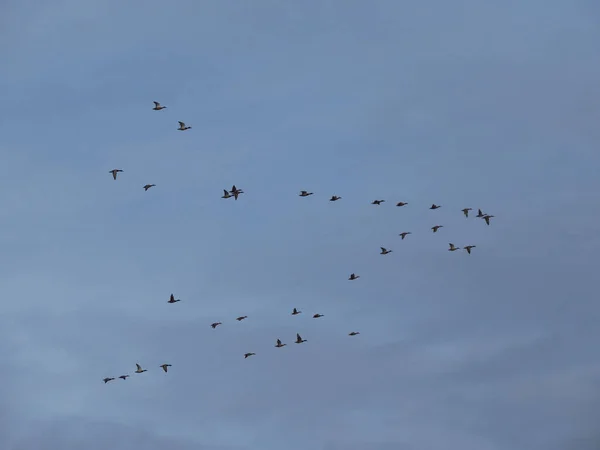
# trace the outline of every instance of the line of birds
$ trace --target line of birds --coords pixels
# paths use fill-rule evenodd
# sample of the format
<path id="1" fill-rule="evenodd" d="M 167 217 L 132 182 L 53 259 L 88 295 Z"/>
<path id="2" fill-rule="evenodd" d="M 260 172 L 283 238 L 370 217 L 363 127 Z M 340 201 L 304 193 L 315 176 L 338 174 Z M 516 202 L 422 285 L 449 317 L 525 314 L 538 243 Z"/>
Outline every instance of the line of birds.
<path id="1" fill-rule="evenodd" d="M 231 190 L 223 189 L 223 194 L 221 198 L 225 199 L 234 198 L 236 201 L 244 191 L 233 185 Z M 487 225 L 490 226 L 490 219 L 496 216 L 483 213 L 481 209 L 478 209 L 478 213 L 475 217 L 484 219 Z M 185 131 L 192 128 L 180 120 L 178 131 Z M 302 338 L 300 334 L 296 332 L 296 339 L 293 343 L 300 344 L 308 341 Z M 114 180 L 117 180 L 117 174 L 124 171 L 121 169 L 113 169 L 108 172 L 112 174 Z M 158 111 L 168 108 L 155 101 L 153 110 Z M 315 194 L 303 189 L 298 195 L 301 197 L 308 197 Z M 147 369 L 143 369 L 140 364 L 136 363 L 136 369 L 134 373 L 139 374 L 147 371 Z M 166 363 L 159 366 L 166 374 L 172 365 Z M 462 249 L 449 242 L 448 251 L 456 251 Z M 476 245 L 468 245 L 463 248 L 469 255 Z M 380 254 L 385 255 L 394 251 L 380 246 L 381 251 Z M 386 201 L 383 199 L 376 199 L 370 203 L 379 206 Z M 281 348 L 287 345 L 277 338 L 275 348 Z M 462 212 L 467 219 L 472 208 L 462 208 Z M 172 293 L 167 303 L 176 303 L 182 300 L 176 299 Z M 360 278 L 359 274 L 351 273 L 348 280 L 352 281 Z M 342 196 L 332 195 L 329 201 L 333 202 L 341 200 Z M 439 229 L 445 227 L 442 225 L 436 225 L 430 228 L 435 234 Z M 402 240 L 413 232 L 406 232 L 398 233 Z M 290 315 L 297 315 L 303 312 L 294 307 Z M 143 186 L 144 192 L 155 186 L 155 184 L 147 184 Z M 221 322 L 215 322 L 210 325 L 214 330 L 223 323 Z M 429 210 L 435 210 L 442 207 L 434 203 L 430 206 Z M 396 203 L 396 207 L 403 207 L 409 204 L 403 201 Z M 107 377 L 103 379 L 105 384 L 116 379 L 113 377 Z M 244 359 L 257 354 L 253 352 L 248 352 L 244 354 Z M 235 320 L 239 322 L 245 320 L 249 316 L 239 316 Z M 116 377 L 125 381 L 130 375 L 127 374 Z M 316 312 L 312 317 L 316 319 L 325 316 Z M 354 336 L 361 334 L 357 331 L 352 331 L 347 335 Z"/>
<path id="2" fill-rule="evenodd" d="M 140 364 L 136 363 L 136 370 L 133 372 L 138 374 L 149 371 L 147 369 L 143 369 Z M 166 374 L 168 371 L 168 367 L 172 367 L 172 365 L 170 364 L 166 364 L 166 363 L 159 366 Z M 103 380 L 105 384 L 116 379 L 116 378 L 112 377 L 107 377 L 103 379 Z M 125 380 L 131 376 L 129 374 L 125 374 L 118 377 L 116 377 L 120 379 Z"/>
<path id="3" fill-rule="evenodd" d="M 300 344 L 309 341 L 302 338 L 300 334 L 296 332 L 296 339 L 293 343 Z M 149 371 L 143 368 L 139 363 L 136 363 L 136 370 L 133 372 L 139 374 Z M 274 347 L 279 348 L 287 346 L 288 345 L 284 343 L 278 338 Z M 176 303 L 181 301 L 181 299 L 175 299 L 174 294 L 171 294 L 168 303 Z M 173 366 L 166 363 L 159 366 L 166 373 L 168 373 L 168 368 Z M 302 311 L 294 307 L 290 315 L 297 315 L 302 314 Z M 244 354 L 244 360 L 251 356 L 255 356 L 256 352 L 248 352 Z M 214 330 L 220 325 L 222 325 L 222 322 L 215 322 L 210 325 Z M 107 377 L 103 379 L 105 384 L 116 379 L 115 377 Z M 245 314 L 244 316 L 240 316 L 235 319 L 236 321 L 240 322 L 248 318 Z M 316 319 L 319 318 L 324 317 L 324 314 L 316 313 L 311 317 Z M 124 380 L 130 377 L 129 373 L 118 377 L 117 378 Z M 353 331 L 348 334 L 350 336 L 355 336 L 361 333 L 357 331 Z"/>

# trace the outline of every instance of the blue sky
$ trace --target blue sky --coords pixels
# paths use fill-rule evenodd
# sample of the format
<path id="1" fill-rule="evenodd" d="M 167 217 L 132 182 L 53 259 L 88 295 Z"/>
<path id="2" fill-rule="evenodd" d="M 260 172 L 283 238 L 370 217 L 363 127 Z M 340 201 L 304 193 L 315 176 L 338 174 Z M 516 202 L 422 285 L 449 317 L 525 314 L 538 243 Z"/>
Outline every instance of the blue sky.
<path id="1" fill-rule="evenodd" d="M 129 449 L 134 443 L 148 450 L 342 449 L 346 450 L 447 449 L 479 450 L 597 448 L 600 395 L 596 288 L 599 167 L 600 7 L 593 1 L 357 1 L 162 1 L 68 0 L 49 2 L 0 2 L 0 91 L 0 147 L 4 171 L 0 181 L 3 312 L 0 316 L 0 443 L 3 449 Z M 150 371 L 104 386 L 101 378 L 133 372 L 137 361 Z M 495 215 L 490 226 L 459 211 L 467 206 Z M 234 183 L 246 191 L 237 202 L 219 198 Z M 448 243 L 477 245 L 472 254 L 447 251 Z M 194 127 L 185 133 L 176 131 L 179 119 Z M 125 170 L 115 182 L 108 172 L 115 167 Z M 297 331 L 309 342 L 292 346 Z M 303 188 L 316 193 L 307 199 L 296 196 Z M 164 362 L 174 365 L 166 375 L 157 367 Z M 369 203 L 378 197 L 388 200 L 380 208 Z M 278 337 L 289 345 L 281 350 L 273 347 Z M 152 112 L 154 99 L 169 107 Z M 167 305 L 171 291 L 183 301 Z M 438 223 L 445 226 L 435 236 L 429 228 Z M 355 282 L 346 281 L 352 271 L 362 276 Z M 335 204 L 327 201 L 334 193 L 344 198 Z M 380 257 L 380 245 L 395 251 Z M 414 233 L 401 242 L 399 232 Z M 158 185 L 144 193 L 144 183 Z M 304 312 L 292 318 L 293 306 Z"/>

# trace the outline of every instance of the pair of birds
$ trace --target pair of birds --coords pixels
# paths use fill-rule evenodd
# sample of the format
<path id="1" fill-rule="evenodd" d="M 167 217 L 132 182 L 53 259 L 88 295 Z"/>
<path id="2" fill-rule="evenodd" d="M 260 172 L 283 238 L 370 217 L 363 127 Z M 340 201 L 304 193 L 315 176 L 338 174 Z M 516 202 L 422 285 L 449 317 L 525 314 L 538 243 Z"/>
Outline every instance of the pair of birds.
<path id="1" fill-rule="evenodd" d="M 184 131 L 188 130 L 192 128 L 191 126 L 186 126 L 185 122 L 179 121 L 178 120 L 179 126 L 178 130 L 180 131 Z M 162 110 L 167 108 L 167 107 L 162 105 L 158 102 L 154 101 L 154 106 L 153 110 L 158 111 Z"/>
<path id="2" fill-rule="evenodd" d="M 120 172 L 123 172 L 123 170 L 119 169 L 114 169 L 109 171 L 112 175 L 114 180 L 118 179 L 117 178 L 117 174 Z M 143 186 L 144 190 L 146 191 L 152 187 L 157 186 L 154 184 L 147 184 Z"/>
<path id="3" fill-rule="evenodd" d="M 296 344 L 300 344 L 308 341 L 304 339 L 297 333 L 296 335 L 297 337 L 295 342 Z M 288 344 L 281 343 L 283 342 L 279 339 L 277 339 L 275 347 L 280 348 L 287 345 Z"/>
<path id="4" fill-rule="evenodd" d="M 147 369 L 143 369 L 137 362 L 136 364 L 136 368 L 135 373 L 142 373 L 147 371 Z M 161 367 L 166 374 L 168 371 L 168 367 L 172 367 L 172 365 L 170 364 L 163 364 L 158 367 Z M 103 380 L 105 384 L 111 381 L 115 380 L 115 378 L 113 377 L 107 377 L 103 379 Z M 131 376 L 129 375 L 122 375 L 117 378 L 119 378 L 125 380 L 129 377 Z"/>
<path id="5" fill-rule="evenodd" d="M 227 199 L 232 197 L 236 200 L 237 200 L 239 195 L 244 193 L 243 189 L 238 189 L 234 184 L 229 192 L 225 189 L 223 190 L 224 194 L 221 198 Z"/>
<path id="6" fill-rule="evenodd" d="M 476 248 L 476 246 L 474 245 L 469 245 L 462 248 L 468 252 L 466 253 L 471 254 L 471 249 Z M 453 251 L 460 250 L 460 247 L 455 247 L 453 243 L 449 243 L 449 247 L 448 251 Z"/>
<path id="7" fill-rule="evenodd" d="M 215 322 L 211 324 L 211 327 L 214 329 L 216 329 L 217 326 L 222 325 L 222 322 Z M 240 316 L 235 319 L 240 322 L 248 317 L 249 316 Z"/>
<path id="8" fill-rule="evenodd" d="M 302 313 L 303 312 L 297 309 L 298 308 L 293 308 L 291 315 L 297 315 Z M 318 318 L 323 317 L 325 316 L 319 313 L 317 313 L 312 316 L 314 318 Z"/>

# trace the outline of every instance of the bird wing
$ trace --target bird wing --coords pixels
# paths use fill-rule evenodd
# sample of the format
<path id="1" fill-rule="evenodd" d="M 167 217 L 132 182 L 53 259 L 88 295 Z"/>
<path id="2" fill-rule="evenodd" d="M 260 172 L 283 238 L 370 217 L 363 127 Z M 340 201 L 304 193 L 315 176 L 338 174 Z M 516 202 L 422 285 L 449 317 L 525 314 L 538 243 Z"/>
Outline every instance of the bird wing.
<path id="1" fill-rule="evenodd" d="M 164 372 L 167 372 L 168 370 L 168 366 L 165 364 L 164 363 L 161 367 L 163 368 Z"/>
<path id="2" fill-rule="evenodd" d="M 177 122 L 179 123 L 181 128 L 184 128 L 185 127 L 185 123 L 180 121 Z"/>
<path id="3" fill-rule="evenodd" d="M 136 365 L 137 370 L 142 370 L 142 368 L 137 362 Z"/>
<path id="4" fill-rule="evenodd" d="M 160 103 L 155 101 L 152 102 L 154 103 L 156 107 L 159 107 L 160 105 Z"/>
<path id="5" fill-rule="evenodd" d="M 174 294 L 171 294 L 170 297 L 170 301 L 174 301 L 175 299 L 174 298 Z"/>
<path id="6" fill-rule="evenodd" d="M 282 343 L 280 339 L 277 339 L 277 344 L 280 345 Z"/>
<path id="7" fill-rule="evenodd" d="M 299 341 L 303 339 L 301 337 L 297 332 L 297 340 L 299 340 Z"/>

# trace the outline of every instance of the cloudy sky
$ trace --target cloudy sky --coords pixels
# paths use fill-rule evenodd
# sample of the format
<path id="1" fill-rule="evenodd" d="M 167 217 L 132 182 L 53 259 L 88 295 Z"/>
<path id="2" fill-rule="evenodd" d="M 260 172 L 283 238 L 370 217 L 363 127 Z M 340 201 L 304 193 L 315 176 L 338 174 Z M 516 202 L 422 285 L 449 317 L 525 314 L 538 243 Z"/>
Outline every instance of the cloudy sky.
<path id="1" fill-rule="evenodd" d="M 448 449 L 475 450 L 597 449 L 597 418 L 600 413 L 599 308 L 596 290 L 599 204 L 600 6 L 594 0 L 418 0 L 221 0 L 217 1 L 5 0 L 0 2 L 0 148 L 3 171 L 0 180 L 2 312 L 0 316 L 0 446 L 7 450 L 125 450 L 137 444 L 148 450 L 342 450 Z M 494 214 L 491 224 L 461 215 L 466 206 Z M 219 198 L 234 183 L 246 191 L 237 202 Z M 472 254 L 447 251 L 448 243 L 477 245 Z M 132 377 L 104 385 L 102 378 L 127 373 Z M 176 131 L 179 119 L 193 127 L 184 133 Z M 115 182 L 108 172 L 115 167 L 124 170 Z M 155 99 L 168 107 L 161 112 L 151 110 Z M 132 375 L 137 361 L 149 371 Z M 292 344 L 298 331 L 309 342 Z M 352 271 L 362 276 L 355 282 L 346 280 Z M 344 197 L 337 203 L 327 201 L 333 193 Z M 166 304 L 171 292 L 182 302 Z M 274 349 L 277 337 L 289 345 Z M 302 188 L 315 195 L 299 199 Z M 380 245 L 394 252 L 379 256 Z M 158 365 L 173 364 L 166 375 Z M 158 185 L 144 193 L 144 183 Z M 434 235 L 429 227 L 445 225 Z M 397 234 L 412 231 L 403 242 Z"/>

